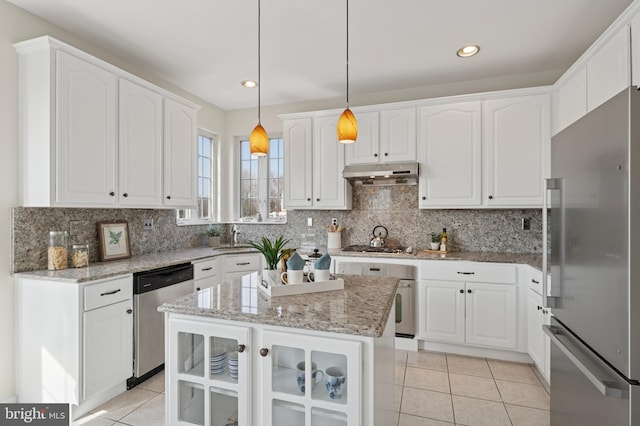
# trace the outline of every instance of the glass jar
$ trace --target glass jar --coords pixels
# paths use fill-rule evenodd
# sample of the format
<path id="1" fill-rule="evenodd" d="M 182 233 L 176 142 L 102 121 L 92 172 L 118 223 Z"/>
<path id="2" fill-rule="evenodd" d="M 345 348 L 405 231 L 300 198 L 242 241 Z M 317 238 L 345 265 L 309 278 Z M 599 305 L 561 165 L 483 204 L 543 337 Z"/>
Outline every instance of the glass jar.
<path id="1" fill-rule="evenodd" d="M 89 244 L 72 244 L 70 259 L 71 257 L 71 266 L 75 268 L 87 267 L 89 263 Z"/>
<path id="2" fill-rule="evenodd" d="M 50 231 L 49 234 L 48 257 L 48 270 L 55 270 L 66 269 L 68 266 L 68 259 L 67 245 L 68 235 L 66 231 Z"/>

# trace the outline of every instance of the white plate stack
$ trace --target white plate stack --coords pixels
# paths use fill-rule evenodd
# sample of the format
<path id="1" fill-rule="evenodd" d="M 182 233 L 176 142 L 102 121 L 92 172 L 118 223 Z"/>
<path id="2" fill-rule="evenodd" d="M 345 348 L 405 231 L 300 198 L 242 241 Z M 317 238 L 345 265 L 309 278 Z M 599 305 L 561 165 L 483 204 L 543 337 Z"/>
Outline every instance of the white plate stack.
<path id="1" fill-rule="evenodd" d="M 210 362 L 210 368 L 211 374 L 219 374 L 224 372 L 226 367 L 227 359 L 227 354 L 224 348 L 216 347 L 211 349 Z"/>
<path id="2" fill-rule="evenodd" d="M 228 355 L 228 362 L 229 374 L 231 378 L 237 380 L 238 378 L 238 352 L 230 352 Z"/>

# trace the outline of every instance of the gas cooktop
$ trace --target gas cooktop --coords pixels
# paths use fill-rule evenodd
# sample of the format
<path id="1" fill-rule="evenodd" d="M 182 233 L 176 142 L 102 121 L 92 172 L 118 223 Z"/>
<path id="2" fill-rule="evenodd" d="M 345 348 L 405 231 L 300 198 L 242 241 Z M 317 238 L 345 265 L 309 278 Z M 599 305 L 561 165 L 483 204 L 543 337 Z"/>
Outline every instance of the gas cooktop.
<path id="1" fill-rule="evenodd" d="M 377 247 L 373 247 L 366 245 L 352 245 L 342 248 L 342 251 L 353 252 L 367 252 L 390 253 L 405 253 L 408 247 L 400 246 Z"/>

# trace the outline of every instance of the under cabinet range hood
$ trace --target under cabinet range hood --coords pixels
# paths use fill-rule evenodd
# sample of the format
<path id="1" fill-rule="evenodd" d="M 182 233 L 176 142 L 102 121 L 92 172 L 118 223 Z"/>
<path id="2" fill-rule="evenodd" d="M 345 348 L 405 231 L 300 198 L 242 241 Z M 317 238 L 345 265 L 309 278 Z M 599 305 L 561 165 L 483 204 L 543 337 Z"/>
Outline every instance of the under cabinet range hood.
<path id="1" fill-rule="evenodd" d="M 357 165 L 346 165 L 343 171 L 343 177 L 349 181 L 354 185 L 416 185 L 419 172 L 419 164 L 416 162 L 399 162 L 397 163 L 371 164 Z"/>

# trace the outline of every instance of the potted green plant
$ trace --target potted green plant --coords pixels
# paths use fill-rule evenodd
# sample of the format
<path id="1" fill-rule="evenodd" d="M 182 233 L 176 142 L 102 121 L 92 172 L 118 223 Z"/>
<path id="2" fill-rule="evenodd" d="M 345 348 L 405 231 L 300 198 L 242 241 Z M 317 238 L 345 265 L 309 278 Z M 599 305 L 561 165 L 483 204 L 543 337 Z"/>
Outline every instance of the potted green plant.
<path id="1" fill-rule="evenodd" d="M 220 245 L 220 241 L 221 229 L 219 225 L 211 225 L 207 228 L 206 233 L 207 237 L 208 235 L 208 243 L 210 247 L 219 247 Z"/>
<path id="2" fill-rule="evenodd" d="M 430 247 L 431 245 L 431 250 L 439 250 L 442 236 L 441 233 L 432 232 L 430 235 L 431 235 L 431 240 Z"/>
<path id="3" fill-rule="evenodd" d="M 280 281 L 280 275 L 277 268 L 279 262 L 286 253 L 282 250 L 289 241 L 281 235 L 273 242 L 267 237 L 262 237 L 261 242 L 248 241 L 247 243 L 252 247 L 259 251 L 263 256 L 265 260 L 265 269 L 263 272 L 263 278 L 271 284 L 269 285 L 277 285 Z"/>

